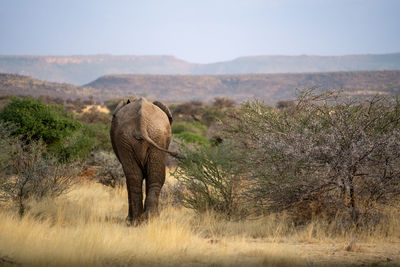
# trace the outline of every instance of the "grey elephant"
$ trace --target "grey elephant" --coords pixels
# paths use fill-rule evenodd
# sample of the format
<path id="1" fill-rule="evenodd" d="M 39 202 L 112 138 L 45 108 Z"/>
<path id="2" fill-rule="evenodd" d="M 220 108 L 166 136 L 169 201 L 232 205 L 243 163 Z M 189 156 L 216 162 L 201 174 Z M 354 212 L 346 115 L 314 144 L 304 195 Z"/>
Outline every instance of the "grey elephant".
<path id="1" fill-rule="evenodd" d="M 148 218 L 149 214 L 158 214 L 158 204 L 160 192 L 165 180 L 165 176 L 166 152 L 176 157 L 177 154 L 168 150 L 172 135 L 171 131 L 172 117 L 171 113 L 167 106 L 158 101 L 151 102 L 144 98 L 138 98 L 131 101 L 121 101 L 114 111 L 111 126 L 110 135 L 113 149 L 118 159 L 122 165 L 126 180 L 128 195 L 129 210 L 127 220 L 128 224 L 137 224 L 144 218 Z M 142 185 L 144 178 L 146 181 L 146 198 L 143 207 L 143 198 Z"/>

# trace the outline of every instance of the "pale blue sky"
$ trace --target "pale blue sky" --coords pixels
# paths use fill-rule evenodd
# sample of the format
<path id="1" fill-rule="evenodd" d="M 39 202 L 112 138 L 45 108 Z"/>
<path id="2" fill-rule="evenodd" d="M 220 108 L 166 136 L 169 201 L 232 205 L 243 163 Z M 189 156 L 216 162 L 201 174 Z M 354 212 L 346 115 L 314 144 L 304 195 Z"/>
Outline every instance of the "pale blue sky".
<path id="1" fill-rule="evenodd" d="M 400 0 L 222 0 L 158 0 L 126 1 L 118 0 L 0 0 L 0 54 L 49 55 L 113 54 L 118 55 L 172 55 L 191 62 L 206 63 L 233 59 L 241 56 L 256 55 L 334 55 L 400 52 Z"/>

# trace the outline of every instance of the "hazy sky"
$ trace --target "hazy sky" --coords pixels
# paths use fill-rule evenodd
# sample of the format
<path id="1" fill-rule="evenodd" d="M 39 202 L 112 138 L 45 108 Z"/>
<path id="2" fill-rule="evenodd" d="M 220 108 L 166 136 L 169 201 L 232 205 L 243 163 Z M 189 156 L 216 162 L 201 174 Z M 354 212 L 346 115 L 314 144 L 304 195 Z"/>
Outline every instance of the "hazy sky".
<path id="1" fill-rule="evenodd" d="M 240 56 L 255 55 L 297 55 L 302 54 L 325 55 L 333 55 L 400 52 L 400 0 L 229 0 L 145 0 L 139 1 L 127 0 L 0 0 L 0 54 L 49 55 L 113 54 L 122 55 L 172 55 L 191 62 L 206 63 L 233 59 Z"/>

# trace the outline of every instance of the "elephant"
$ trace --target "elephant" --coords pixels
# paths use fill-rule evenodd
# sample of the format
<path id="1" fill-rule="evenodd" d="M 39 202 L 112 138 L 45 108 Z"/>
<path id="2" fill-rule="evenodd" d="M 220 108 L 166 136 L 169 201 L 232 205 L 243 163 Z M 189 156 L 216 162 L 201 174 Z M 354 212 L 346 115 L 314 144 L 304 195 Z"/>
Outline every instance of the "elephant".
<path id="1" fill-rule="evenodd" d="M 112 146 L 115 154 L 121 164 L 125 175 L 128 194 L 128 200 L 129 208 L 127 220 L 128 224 L 133 225 L 137 224 L 152 215 L 158 215 L 158 205 L 160 192 L 165 180 L 166 152 L 176 157 L 177 153 L 168 150 L 172 135 L 171 131 L 172 117 L 171 113 L 167 106 L 159 101 L 151 102 L 144 98 L 137 98 L 131 101 L 121 101 L 115 109 L 111 124 L 110 134 Z M 146 198 L 143 207 L 143 197 L 142 186 L 143 180 L 146 180 Z"/>

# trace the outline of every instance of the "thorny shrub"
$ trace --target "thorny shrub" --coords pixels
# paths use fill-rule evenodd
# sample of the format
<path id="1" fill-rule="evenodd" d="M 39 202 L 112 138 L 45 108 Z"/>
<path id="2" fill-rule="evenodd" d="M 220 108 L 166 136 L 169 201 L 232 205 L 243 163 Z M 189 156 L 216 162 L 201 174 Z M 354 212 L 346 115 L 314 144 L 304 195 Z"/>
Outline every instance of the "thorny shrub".
<path id="1" fill-rule="evenodd" d="M 259 101 L 245 103 L 238 112 L 231 114 L 230 120 L 225 121 L 225 138 L 232 140 L 240 153 L 247 155 L 240 164 L 246 171 L 249 184 L 246 194 L 248 198 L 258 205 L 258 212 L 266 212 L 287 210 L 292 212 L 301 222 L 317 215 L 325 216 L 332 219 L 339 213 L 356 225 L 379 220 L 379 204 L 389 205 L 392 200 L 400 195 L 400 104 L 398 99 L 389 99 L 379 96 L 364 100 L 343 98 L 339 92 L 330 92 L 319 94 L 312 89 L 300 92 L 296 105 L 282 110 L 274 109 Z"/>
<path id="2" fill-rule="evenodd" d="M 0 200 L 4 202 L 12 201 L 17 206 L 19 214 L 22 218 L 26 209 L 26 200 L 30 198 L 41 199 L 45 197 L 55 197 L 60 195 L 67 191 L 76 180 L 75 179 L 81 168 L 79 162 L 70 162 L 67 164 L 60 163 L 59 159 L 47 153 L 46 148 L 42 141 L 31 140 L 27 139 L 20 139 L 19 137 L 10 135 L 10 127 L 0 123 L 0 141 L 2 149 L 0 151 Z"/>
<path id="3" fill-rule="evenodd" d="M 113 187 L 120 186 L 125 184 L 125 177 L 120 163 L 113 152 L 102 151 L 92 152 L 92 160 L 91 164 L 95 165 L 99 167 L 96 172 L 99 182 L 105 185 Z"/>
<path id="4" fill-rule="evenodd" d="M 200 212 L 211 209 L 229 218 L 239 218 L 250 214 L 255 216 L 273 212 L 289 212 L 296 223 L 303 224 L 314 218 L 324 218 L 340 227 L 375 225 L 382 219 L 382 207 L 398 203 L 400 195 L 400 104 L 397 98 L 388 98 L 377 96 L 367 99 L 346 98 L 339 92 L 316 93 L 315 88 L 300 92 L 295 102 L 281 109 L 273 108 L 260 101 L 253 101 L 242 104 L 241 108 L 233 110 L 222 120 L 222 141 L 210 147 L 193 147 L 184 144 L 181 150 L 183 157 L 178 160 L 178 168 L 174 175 L 182 188 L 178 192 L 183 205 Z"/>

